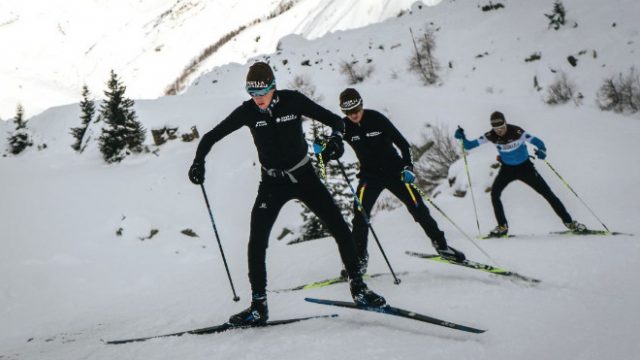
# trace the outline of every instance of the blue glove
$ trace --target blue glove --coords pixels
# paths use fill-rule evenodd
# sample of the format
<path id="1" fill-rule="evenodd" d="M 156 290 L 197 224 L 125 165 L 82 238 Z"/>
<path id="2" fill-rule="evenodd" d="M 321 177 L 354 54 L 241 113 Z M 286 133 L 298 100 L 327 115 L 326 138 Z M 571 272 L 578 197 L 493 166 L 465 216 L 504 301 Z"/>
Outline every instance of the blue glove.
<path id="1" fill-rule="evenodd" d="M 415 174 L 413 171 L 413 167 L 408 165 L 409 166 L 405 166 L 401 173 L 401 178 L 404 183 L 409 184 L 413 183 L 415 180 Z"/>
<path id="2" fill-rule="evenodd" d="M 457 127 L 459 128 L 455 131 L 454 136 L 457 139 L 462 140 L 466 138 L 464 131 L 465 130 L 460 127 Z"/>
<path id="3" fill-rule="evenodd" d="M 546 149 L 543 148 L 539 148 L 535 150 L 535 155 L 536 155 L 538 159 L 543 160 L 546 158 Z"/>
<path id="4" fill-rule="evenodd" d="M 316 154 L 317 155 L 322 153 L 325 147 L 321 144 L 317 142 L 314 142 L 313 145 L 314 154 Z"/>

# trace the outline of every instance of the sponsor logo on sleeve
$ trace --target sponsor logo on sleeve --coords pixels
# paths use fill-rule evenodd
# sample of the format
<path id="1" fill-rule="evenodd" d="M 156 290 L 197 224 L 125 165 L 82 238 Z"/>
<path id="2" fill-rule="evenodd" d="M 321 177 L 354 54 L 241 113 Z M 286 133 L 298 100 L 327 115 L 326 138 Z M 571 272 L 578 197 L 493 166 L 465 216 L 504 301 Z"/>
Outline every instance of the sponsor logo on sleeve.
<path id="1" fill-rule="evenodd" d="M 368 137 L 374 137 L 379 135 L 383 133 L 382 132 L 376 131 L 372 132 L 370 132 L 365 135 Z"/>

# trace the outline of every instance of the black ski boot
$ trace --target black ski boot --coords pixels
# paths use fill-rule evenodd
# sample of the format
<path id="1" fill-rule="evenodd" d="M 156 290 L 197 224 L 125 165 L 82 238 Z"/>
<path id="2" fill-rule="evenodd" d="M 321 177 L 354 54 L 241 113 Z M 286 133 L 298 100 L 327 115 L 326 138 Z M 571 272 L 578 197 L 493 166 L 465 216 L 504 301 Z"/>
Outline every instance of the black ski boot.
<path id="1" fill-rule="evenodd" d="M 268 307 L 266 299 L 266 295 L 254 296 L 250 307 L 237 314 L 231 316 L 228 322 L 234 326 L 261 325 L 265 324 L 267 321 L 269 316 L 268 313 Z"/>
<path id="2" fill-rule="evenodd" d="M 356 305 L 367 307 L 372 307 L 376 308 L 386 306 L 386 300 L 381 296 L 370 290 L 359 275 L 358 277 L 350 281 L 350 289 L 352 297 Z"/>
<path id="3" fill-rule="evenodd" d="M 432 243 L 434 247 L 440 256 L 445 259 L 450 261 L 459 262 L 463 262 L 467 257 L 460 251 L 452 247 L 448 246 L 445 239 L 441 239 L 440 241 L 433 241 Z"/>

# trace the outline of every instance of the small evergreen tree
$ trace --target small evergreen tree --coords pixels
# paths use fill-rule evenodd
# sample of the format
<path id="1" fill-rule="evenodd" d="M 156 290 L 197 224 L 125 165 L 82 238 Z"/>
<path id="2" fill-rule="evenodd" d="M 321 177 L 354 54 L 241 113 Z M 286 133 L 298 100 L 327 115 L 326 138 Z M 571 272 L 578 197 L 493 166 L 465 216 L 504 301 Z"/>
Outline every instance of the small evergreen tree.
<path id="1" fill-rule="evenodd" d="M 83 99 L 80 103 L 81 113 L 81 127 L 71 128 L 70 134 L 77 140 L 70 146 L 76 151 L 81 152 L 85 149 L 82 146 L 84 137 L 91 122 L 95 113 L 95 105 L 93 100 L 89 99 L 90 92 L 86 84 L 82 89 L 82 95 Z"/>
<path id="2" fill-rule="evenodd" d="M 100 150 L 103 155 L 104 160 L 109 163 L 118 162 L 131 153 L 140 153 L 143 149 L 143 143 L 145 139 L 145 130 L 140 122 L 136 121 L 136 114 L 133 109 L 134 101 L 124 96 L 126 88 L 120 80 L 115 72 L 111 70 L 110 80 L 107 83 L 108 90 L 105 91 L 106 100 L 102 104 L 100 110 L 100 115 L 106 124 L 99 139 L 100 146 Z"/>
<path id="3" fill-rule="evenodd" d="M 566 13 L 564 6 L 560 0 L 555 0 L 552 12 L 551 14 L 544 14 L 549 20 L 549 28 L 553 27 L 557 31 L 561 26 L 565 25 Z"/>
<path id="4" fill-rule="evenodd" d="M 13 121 L 16 126 L 15 130 L 8 139 L 9 145 L 9 150 L 12 154 L 16 155 L 20 153 L 27 147 L 33 145 L 32 141 L 27 128 L 27 121 L 24 120 L 24 109 L 20 103 L 17 107 L 16 114 Z"/>

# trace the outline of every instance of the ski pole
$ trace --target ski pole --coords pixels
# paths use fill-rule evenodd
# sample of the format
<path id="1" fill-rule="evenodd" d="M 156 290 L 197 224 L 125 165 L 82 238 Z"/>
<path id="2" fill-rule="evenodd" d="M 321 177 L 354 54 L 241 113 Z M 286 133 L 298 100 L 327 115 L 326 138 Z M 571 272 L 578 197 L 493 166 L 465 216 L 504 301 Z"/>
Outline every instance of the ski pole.
<path id="1" fill-rule="evenodd" d="M 436 205 L 428 195 L 414 184 L 411 184 L 414 189 L 424 198 L 437 210 L 467 239 L 479 250 L 491 261 L 496 265 L 498 265 L 496 261 L 485 251 L 468 235 L 439 207 Z"/>
<path id="2" fill-rule="evenodd" d="M 366 214 L 363 206 L 358 197 L 356 192 L 353 187 L 345 170 L 344 167 L 339 159 L 336 159 L 340 170 L 348 185 L 351 191 L 353 196 L 362 216 L 370 230 L 387 264 L 394 279 L 394 284 L 398 285 L 401 281 L 396 275 L 379 240 L 372 226 L 369 218 Z"/>
<path id="3" fill-rule="evenodd" d="M 228 277 L 233 295 L 233 301 L 237 302 L 241 299 L 237 295 L 235 290 L 228 266 L 224 252 L 221 243 L 211 209 L 206 192 L 203 184 L 201 184 L 201 188 L 209 215 L 213 228 L 219 247 L 219 248 L 224 264 Z"/>
<path id="4" fill-rule="evenodd" d="M 608 228 L 592 210 L 573 189 L 568 183 L 558 172 L 547 160 L 543 160 L 548 166 L 558 177 L 567 188 L 574 194 L 591 213 L 601 224 L 606 230 L 607 232 L 611 232 Z"/>
<path id="5" fill-rule="evenodd" d="M 480 228 L 477 209 L 473 190 L 471 180 L 470 173 L 467 160 L 466 153 L 463 140 L 460 141 L 460 142 L 462 154 L 464 159 L 465 171 L 467 176 L 469 187 L 471 194 L 474 210 L 479 236 L 482 236 Z M 460 125 L 457 129 L 461 129 Z"/>

